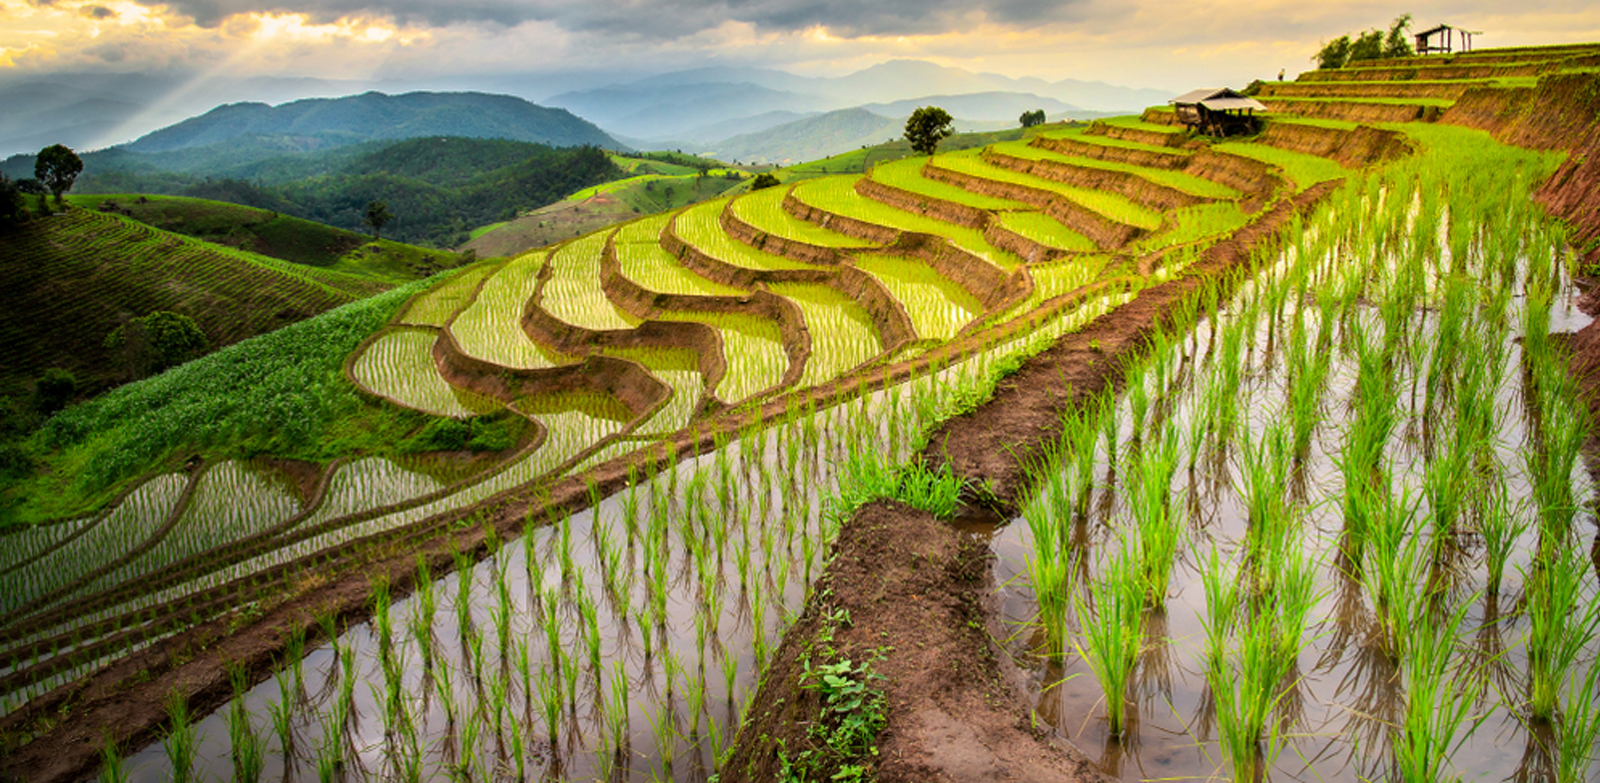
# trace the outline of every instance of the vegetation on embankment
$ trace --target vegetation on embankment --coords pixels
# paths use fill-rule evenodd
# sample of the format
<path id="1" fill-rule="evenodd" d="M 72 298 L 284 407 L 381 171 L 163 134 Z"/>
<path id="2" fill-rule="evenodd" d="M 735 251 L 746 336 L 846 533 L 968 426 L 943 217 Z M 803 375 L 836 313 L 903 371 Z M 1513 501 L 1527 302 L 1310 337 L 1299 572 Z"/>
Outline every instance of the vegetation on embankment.
<path id="1" fill-rule="evenodd" d="M 127 385 L 55 415 L 28 439 L 12 446 L 27 472 L 0 478 L 0 526 L 73 516 L 103 503 L 131 480 L 159 466 L 178 467 L 194 455 L 210 459 L 246 458 L 261 454 L 319 462 L 356 452 L 389 453 L 432 418 L 363 396 L 341 371 L 346 358 L 365 339 L 388 322 L 403 303 L 426 284 L 416 283 L 347 305 L 329 313 L 223 349 L 149 379 Z"/>

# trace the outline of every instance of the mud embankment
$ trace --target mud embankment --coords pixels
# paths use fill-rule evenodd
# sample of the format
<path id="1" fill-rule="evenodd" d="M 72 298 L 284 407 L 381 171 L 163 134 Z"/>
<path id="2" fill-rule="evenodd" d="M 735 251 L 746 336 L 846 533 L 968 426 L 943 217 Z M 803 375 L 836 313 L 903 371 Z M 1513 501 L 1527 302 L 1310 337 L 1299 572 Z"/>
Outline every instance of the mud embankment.
<path id="1" fill-rule="evenodd" d="M 1116 194 L 1149 209 L 1164 212 L 1214 201 L 1153 182 L 1131 172 L 1076 165 L 1062 161 L 1021 158 L 989 150 L 981 154 L 981 159 L 998 167 L 1043 178 L 1076 187 Z"/>
<path id="2" fill-rule="evenodd" d="M 1371 81 L 1388 81 L 1481 79 L 1537 75 L 1558 65 L 1560 61 L 1554 61 L 1555 65 L 1547 63 L 1518 63 L 1508 64 L 1486 63 L 1450 65 L 1421 65 L 1349 68 L 1308 71 L 1300 74 L 1295 81 L 1301 83 Z"/>
<path id="3" fill-rule="evenodd" d="M 905 211 L 969 228 L 981 229 L 989 222 L 990 212 L 983 209 L 910 191 L 882 183 L 868 176 L 857 179 L 854 188 L 860 195 Z"/>
<path id="4" fill-rule="evenodd" d="M 1403 133 L 1362 126 L 1350 129 L 1334 128 L 1284 122 L 1269 123 L 1261 142 L 1275 148 L 1314 155 L 1334 160 L 1348 168 L 1358 167 L 1372 163 L 1395 159 L 1410 154 L 1411 148 Z"/>
<path id="5" fill-rule="evenodd" d="M 885 697 L 887 721 L 877 739 L 875 780 L 885 783 L 1018 780 L 1033 783 L 1075 783 L 1104 780 L 1082 753 L 1022 720 L 1028 711 L 1005 653 L 993 640 L 1006 638 L 1012 631 L 996 624 L 989 584 L 990 556 L 983 544 L 937 518 L 891 502 L 880 501 L 865 506 L 842 527 L 834 548 L 849 555 L 833 558 L 815 587 L 814 599 L 784 635 L 718 778 L 722 783 L 764 783 L 780 779 L 784 755 L 792 760 L 817 745 L 809 730 L 826 710 L 818 690 L 795 687 L 809 669 L 843 660 L 869 662 Z"/>
<path id="6" fill-rule="evenodd" d="M 1456 100 L 1465 92 L 1483 82 L 1462 81 L 1458 82 L 1310 82 L 1266 83 L 1259 94 L 1266 97 L 1359 98 L 1429 98 Z"/>
<path id="7" fill-rule="evenodd" d="M 1570 242 L 1588 266 L 1600 264 L 1600 180 L 1600 73 L 1544 75 L 1535 87 L 1506 89 L 1478 88 L 1467 93 L 1441 117 L 1442 122 L 1485 130 L 1502 142 L 1539 150 L 1564 150 L 1570 155 L 1534 196 L 1550 213 L 1571 225 Z"/>
<path id="8" fill-rule="evenodd" d="M 719 214 L 719 222 L 724 231 L 737 240 L 756 249 L 796 261 L 822 266 L 838 266 L 848 262 L 848 255 L 836 248 L 811 244 L 762 231 L 739 218 L 728 208 L 724 208 Z"/>
<path id="9" fill-rule="evenodd" d="M 1037 136 L 1030 145 L 1068 155 L 1168 170 L 1180 169 L 1185 167 L 1189 154 L 1178 150 L 1166 151 L 1150 150 L 1093 143 L 1071 138 L 1054 138 Z"/>
<path id="10" fill-rule="evenodd" d="M 1311 118 L 1367 123 L 1435 122 L 1444 110 L 1437 105 L 1363 102 L 1355 101 L 1305 100 L 1288 98 L 1265 98 L 1261 101 L 1268 106 L 1272 112 Z"/>
<path id="11" fill-rule="evenodd" d="M 1114 221 L 1057 193 L 1021 184 L 989 179 L 937 166 L 931 161 L 923 167 L 923 175 L 929 179 L 946 183 L 979 194 L 1011 199 L 1035 206 L 1064 226 L 1081 233 L 1103 249 L 1115 249 L 1120 248 L 1146 233 L 1142 228 Z"/>
<path id="12" fill-rule="evenodd" d="M 1175 127 L 1182 127 L 1182 124 L 1173 108 L 1169 106 L 1152 106 L 1146 108 L 1140 116 L 1140 120 L 1145 123 Z"/>
<path id="13" fill-rule="evenodd" d="M 1177 148 L 1182 146 L 1189 138 L 1188 134 L 1180 131 L 1165 131 L 1112 124 L 1098 120 L 1093 122 L 1085 132 L 1090 135 L 1100 135 L 1109 138 L 1161 147 Z"/>

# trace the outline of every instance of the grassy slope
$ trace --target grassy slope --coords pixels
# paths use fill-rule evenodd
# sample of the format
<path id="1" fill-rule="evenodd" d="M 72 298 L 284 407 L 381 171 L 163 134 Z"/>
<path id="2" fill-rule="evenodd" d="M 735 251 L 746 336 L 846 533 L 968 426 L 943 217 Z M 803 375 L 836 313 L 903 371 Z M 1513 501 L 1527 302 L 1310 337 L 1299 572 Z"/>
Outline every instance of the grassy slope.
<path id="1" fill-rule="evenodd" d="M 219 347 L 290 324 L 391 287 L 390 283 L 296 264 L 214 245 L 150 227 L 119 215 L 73 210 L 63 215 L 30 221 L 0 237 L 0 326 L 0 385 L 11 387 L 54 366 L 75 372 L 81 387 L 92 393 L 122 379 L 120 369 L 102 344 L 104 337 L 126 319 L 163 309 L 189 315 L 202 327 L 212 347 Z"/>
<path id="2" fill-rule="evenodd" d="M 94 210 L 109 202 L 128 216 L 153 227 L 303 265 L 325 269 L 395 285 L 419 279 L 442 268 L 460 265 L 460 257 L 453 253 L 383 240 L 375 241 L 368 236 L 267 210 L 198 198 L 135 194 L 69 195 L 70 204 Z"/>

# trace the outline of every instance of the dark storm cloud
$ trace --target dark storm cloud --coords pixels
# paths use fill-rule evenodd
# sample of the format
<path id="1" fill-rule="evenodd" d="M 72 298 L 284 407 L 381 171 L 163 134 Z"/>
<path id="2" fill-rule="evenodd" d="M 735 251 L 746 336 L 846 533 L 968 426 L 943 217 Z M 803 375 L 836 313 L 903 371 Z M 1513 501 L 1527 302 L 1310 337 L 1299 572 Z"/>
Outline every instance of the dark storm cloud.
<path id="1" fill-rule="evenodd" d="M 105 19 L 115 16 L 115 12 L 110 9 L 103 6 L 88 6 L 80 9 L 80 13 L 87 17 L 94 19 Z"/>
<path id="2" fill-rule="evenodd" d="M 440 26 L 458 23 L 485 23 L 509 26 L 531 21 L 551 22 L 566 30 L 619 34 L 646 39 L 670 39 L 716 27 L 728 21 L 744 22 L 769 31 L 795 31 L 820 25 L 839 35 L 904 35 L 949 31 L 978 11 L 991 22 L 1022 24 L 1073 19 L 1080 13 L 1087 0 L 667 0 L 660 2 L 617 0 L 486 0 L 459 2 L 345 0 L 176 0 L 163 4 L 209 28 L 235 13 L 262 12 L 304 13 L 321 23 L 352 15 L 369 14 L 391 16 L 401 23 Z"/>

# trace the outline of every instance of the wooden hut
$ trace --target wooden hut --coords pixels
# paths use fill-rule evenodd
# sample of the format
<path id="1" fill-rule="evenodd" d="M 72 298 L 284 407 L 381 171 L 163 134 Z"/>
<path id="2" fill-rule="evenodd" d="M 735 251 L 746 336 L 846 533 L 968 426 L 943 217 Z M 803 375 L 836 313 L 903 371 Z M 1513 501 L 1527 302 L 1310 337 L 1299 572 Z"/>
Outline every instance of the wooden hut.
<path id="1" fill-rule="evenodd" d="M 1415 49 L 1420 56 L 1432 53 L 1451 53 L 1458 33 L 1462 52 L 1471 51 L 1473 31 L 1468 31 L 1445 24 L 1441 24 L 1435 27 L 1415 34 Z M 1430 43 L 1430 39 L 1436 39 L 1439 43 Z"/>
<path id="2" fill-rule="evenodd" d="M 1260 120 L 1254 113 L 1258 111 L 1267 111 L 1267 107 L 1258 101 L 1229 88 L 1193 90 L 1170 101 L 1180 122 L 1198 132 L 1212 136 L 1249 135 L 1260 131 Z"/>

